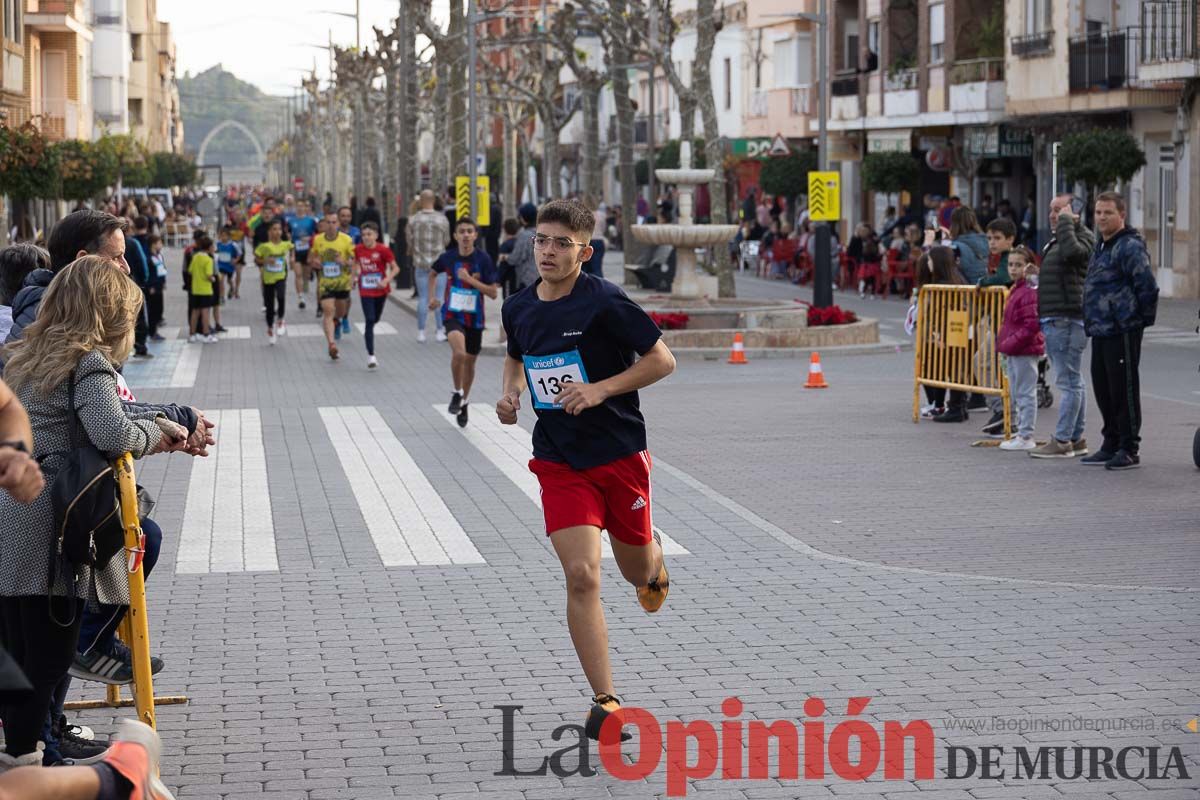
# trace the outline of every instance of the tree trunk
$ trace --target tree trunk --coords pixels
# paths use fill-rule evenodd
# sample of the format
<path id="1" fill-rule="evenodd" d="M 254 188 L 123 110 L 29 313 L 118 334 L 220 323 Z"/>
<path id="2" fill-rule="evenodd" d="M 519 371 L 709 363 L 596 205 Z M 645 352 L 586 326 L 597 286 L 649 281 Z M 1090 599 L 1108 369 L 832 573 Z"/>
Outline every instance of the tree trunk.
<path id="1" fill-rule="evenodd" d="M 401 102 L 399 108 L 402 147 L 399 152 L 399 179 L 396 190 L 401 196 L 404 206 L 401 210 L 405 215 L 420 186 L 420 164 L 417 156 L 419 103 L 417 80 L 416 28 L 406 17 L 404 8 L 401 12 L 400 62 L 401 74 Z"/>
<path id="2" fill-rule="evenodd" d="M 436 64 L 437 80 L 434 95 L 434 132 L 433 150 L 431 156 L 431 186 L 436 194 L 441 194 L 448 185 L 448 152 L 450 148 L 448 140 L 448 114 L 438 113 L 441 109 L 447 109 L 449 76 L 450 70 L 446 60 L 438 59 Z"/>
<path id="3" fill-rule="evenodd" d="M 548 188 L 547 200 L 556 199 L 561 192 L 561 166 L 559 157 L 561 129 L 557 125 L 557 109 L 552 103 L 548 105 L 543 103 L 539 109 L 539 115 L 541 119 L 543 128 L 543 157 L 544 183 Z"/>
<path id="4" fill-rule="evenodd" d="M 622 67 L 612 69 L 612 82 L 615 109 L 618 159 L 618 175 L 620 184 L 622 215 L 622 236 L 625 263 L 632 263 L 640 253 L 641 245 L 633 238 L 632 227 L 636 219 L 636 199 L 637 191 L 634 161 L 634 110 L 627 70 Z M 627 30 L 613 30 L 610 60 L 612 64 L 627 65 L 633 60 Z M 626 0 L 611 0 L 612 17 L 625 25 Z"/>
<path id="5" fill-rule="evenodd" d="M 509 116 L 505 114 L 502 118 L 503 128 L 503 155 L 504 163 L 502 199 L 503 215 L 505 219 L 516 217 L 519 163 L 517 157 L 516 134 Z"/>
<path id="6" fill-rule="evenodd" d="M 594 203 L 599 203 L 603 198 L 602 170 L 600 158 L 599 113 L 602 83 L 581 84 L 584 133 L 582 152 L 583 158 L 582 183 L 583 193 L 589 196 Z"/>
<path id="7" fill-rule="evenodd" d="M 694 92 L 683 93 L 676 92 L 679 98 L 680 123 L 680 142 L 692 142 L 695 137 L 695 124 L 696 102 Z"/>
<path id="8" fill-rule="evenodd" d="M 466 31 L 466 22 L 462 0 L 449 0 L 450 17 L 447 35 L 450 41 L 444 49 L 455 54 L 450 57 L 449 72 L 448 100 L 449 128 L 449 151 L 448 178 L 452 181 L 455 176 L 466 173 L 467 149 L 467 115 L 466 102 L 467 98 Z M 437 188 L 443 190 L 448 183 Z M 439 59 L 443 53 L 438 52 Z M 438 108 L 448 108 L 443 105 Z"/>
<path id="9" fill-rule="evenodd" d="M 727 193 L 723 160 L 724 154 L 719 131 L 717 110 L 711 82 L 711 59 L 716 36 L 716 28 L 714 14 L 714 0 L 699 0 L 697 7 L 697 49 L 693 67 L 692 88 L 701 113 L 705 136 L 705 149 L 708 168 L 715 170 L 715 177 L 710 186 L 711 223 L 716 224 L 728 223 Z M 736 297 L 736 290 L 733 271 L 727 248 L 723 246 L 713 247 L 715 268 L 718 280 L 718 297 Z"/>

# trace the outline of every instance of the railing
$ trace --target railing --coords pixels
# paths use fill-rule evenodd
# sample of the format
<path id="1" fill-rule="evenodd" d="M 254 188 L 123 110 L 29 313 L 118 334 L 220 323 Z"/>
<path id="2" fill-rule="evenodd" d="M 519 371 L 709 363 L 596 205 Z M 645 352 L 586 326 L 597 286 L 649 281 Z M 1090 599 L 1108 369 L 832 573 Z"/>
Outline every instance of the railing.
<path id="1" fill-rule="evenodd" d="M 1011 38 L 1010 43 L 1012 54 L 1017 57 L 1024 58 L 1029 58 L 1045 56 L 1053 52 L 1054 30 L 1046 30 L 1035 33 Z"/>
<path id="2" fill-rule="evenodd" d="M 981 58 L 954 62 L 949 71 L 949 80 L 952 85 L 983 82 L 1003 82 L 1005 74 L 1004 67 L 1004 58 Z"/>
<path id="3" fill-rule="evenodd" d="M 884 84 L 885 91 L 899 91 L 916 89 L 918 82 L 918 70 L 914 68 L 912 69 L 906 69 L 890 71 L 885 75 Z"/>
<path id="4" fill-rule="evenodd" d="M 809 105 L 811 92 L 809 87 L 789 88 L 789 106 L 790 114 L 794 116 L 809 114 Z"/>
<path id="5" fill-rule="evenodd" d="M 751 91 L 748 116 L 751 118 L 764 118 L 768 116 L 769 102 L 769 96 L 766 90 L 757 89 Z"/>
<path id="6" fill-rule="evenodd" d="M 79 124 L 79 104 L 75 101 L 64 98 L 43 98 L 34 99 L 32 106 L 32 114 L 41 117 L 41 128 L 44 134 L 48 139 L 56 141 L 77 138 Z"/>
<path id="7" fill-rule="evenodd" d="M 1200 54 L 1197 47 L 1197 0 L 1145 0 L 1141 9 L 1141 63 L 1148 64 L 1184 61 L 1197 59 Z"/>
<path id="8" fill-rule="evenodd" d="M 859 94 L 859 78 L 856 70 L 846 70 L 835 73 L 834 79 L 831 83 L 831 96 L 836 97 L 840 97 L 853 96 Z"/>
<path id="9" fill-rule="evenodd" d="M 1123 29 L 1073 38 L 1068 42 L 1069 64 L 1069 87 L 1071 92 L 1110 91 L 1127 87 L 1137 75 L 1140 40 L 1137 29 L 1129 30 Z"/>

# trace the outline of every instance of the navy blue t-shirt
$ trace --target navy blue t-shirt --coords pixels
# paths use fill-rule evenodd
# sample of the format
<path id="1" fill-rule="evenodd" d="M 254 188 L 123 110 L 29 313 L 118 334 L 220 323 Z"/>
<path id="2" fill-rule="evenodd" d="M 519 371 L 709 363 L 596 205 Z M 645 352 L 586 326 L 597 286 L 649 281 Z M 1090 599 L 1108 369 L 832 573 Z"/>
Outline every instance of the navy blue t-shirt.
<path id="1" fill-rule="evenodd" d="M 661 332 L 644 310 L 627 296 L 617 284 L 581 272 L 569 296 L 550 302 L 540 300 L 536 292 L 539 281 L 509 297 L 502 307 L 502 318 L 507 337 L 507 355 L 520 361 L 525 356 L 545 356 L 550 363 L 569 362 L 576 352 L 588 382 L 597 383 L 627 370 L 661 338 Z M 543 410 L 535 407 L 537 387 L 531 385 L 529 401 L 522 407 L 534 407 L 538 418 L 532 437 L 535 458 L 568 464 L 577 471 L 607 464 L 646 449 L 646 434 L 637 391 L 612 397 L 574 417 L 561 410 Z M 543 395 L 556 387 L 542 386 Z"/>
<path id="2" fill-rule="evenodd" d="M 458 269 L 465 267 L 471 276 L 485 284 L 494 285 L 499 282 L 493 262 L 486 252 L 477 249 L 467 256 L 460 256 L 457 247 L 441 254 L 431 267 L 434 272 L 447 274 L 446 288 L 442 301 L 443 321 L 456 321 L 465 328 L 483 329 L 485 325 L 484 310 L 484 297 L 480 291 L 458 279 Z"/>

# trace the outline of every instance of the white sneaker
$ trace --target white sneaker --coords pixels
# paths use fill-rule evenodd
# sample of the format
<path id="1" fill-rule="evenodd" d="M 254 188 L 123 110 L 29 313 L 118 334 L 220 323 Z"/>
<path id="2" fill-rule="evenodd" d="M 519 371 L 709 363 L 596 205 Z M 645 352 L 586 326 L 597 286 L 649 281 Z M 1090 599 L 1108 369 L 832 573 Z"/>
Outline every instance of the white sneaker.
<path id="1" fill-rule="evenodd" d="M 16 757 L 11 756 L 5 752 L 0 752 L 0 773 L 23 766 L 42 766 L 44 745 L 42 742 L 38 742 L 35 751 Z"/>
<path id="2" fill-rule="evenodd" d="M 425 332 L 422 330 L 417 333 L 417 341 L 420 343 L 426 343 L 427 339 Z"/>
<path id="3" fill-rule="evenodd" d="M 274 330 L 270 329 L 268 331 L 268 339 L 269 345 L 274 346 L 277 340 Z"/>
<path id="4" fill-rule="evenodd" d="M 368 359 L 367 365 L 369 369 L 375 369 L 378 365 L 376 357 L 372 355 Z"/>
<path id="5" fill-rule="evenodd" d="M 277 324 L 276 329 L 279 336 L 287 335 L 287 330 L 286 323 L 281 319 Z"/>
<path id="6" fill-rule="evenodd" d="M 1017 436 L 1003 442 L 999 446 L 1000 450 L 1013 451 L 1028 451 L 1036 449 L 1037 445 L 1032 437 L 1023 437 Z"/>
<path id="7" fill-rule="evenodd" d="M 204 338 L 204 342 L 209 344 L 213 343 L 217 343 L 219 340 L 215 334 L 211 334 Z"/>
<path id="8" fill-rule="evenodd" d="M 201 339 L 200 335 L 194 333 L 188 336 L 188 343 L 200 343 Z"/>
<path id="9" fill-rule="evenodd" d="M 443 342 L 447 340 L 447 337 L 444 330 L 439 329 L 436 333 L 435 339 L 439 342 Z"/>

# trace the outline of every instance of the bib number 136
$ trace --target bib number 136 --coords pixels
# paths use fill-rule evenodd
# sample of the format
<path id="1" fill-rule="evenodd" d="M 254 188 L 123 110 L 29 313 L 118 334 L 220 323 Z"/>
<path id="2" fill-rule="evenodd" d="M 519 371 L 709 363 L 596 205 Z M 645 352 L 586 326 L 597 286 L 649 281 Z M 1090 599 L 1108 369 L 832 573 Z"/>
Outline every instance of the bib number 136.
<path id="1" fill-rule="evenodd" d="M 588 383 L 588 378 L 577 350 L 563 353 L 540 356 L 523 356 L 527 379 L 535 409 L 544 410 L 562 410 L 556 401 L 566 387 L 573 383 Z"/>

